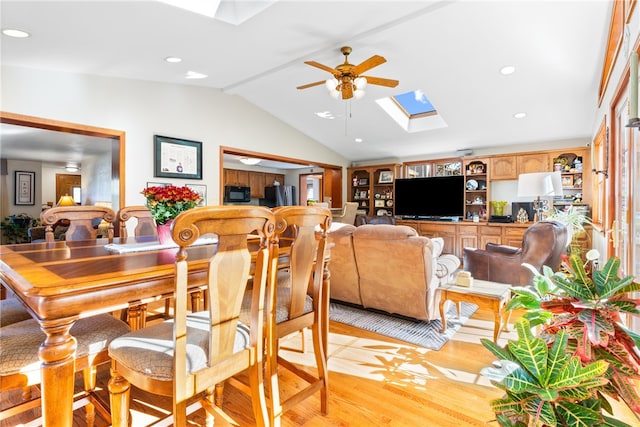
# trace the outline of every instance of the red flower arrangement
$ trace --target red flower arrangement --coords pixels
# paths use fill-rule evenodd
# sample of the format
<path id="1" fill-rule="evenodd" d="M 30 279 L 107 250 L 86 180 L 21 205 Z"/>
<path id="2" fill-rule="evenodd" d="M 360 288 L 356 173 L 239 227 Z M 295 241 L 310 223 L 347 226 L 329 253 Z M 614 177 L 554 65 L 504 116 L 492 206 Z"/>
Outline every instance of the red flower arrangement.
<path id="1" fill-rule="evenodd" d="M 150 210 L 154 219 L 159 226 L 176 217 L 182 212 L 196 207 L 202 199 L 198 193 L 185 186 L 178 187 L 170 185 L 161 187 L 157 186 L 148 187 L 141 191 L 141 194 L 145 196 L 147 200 L 147 206 Z"/>

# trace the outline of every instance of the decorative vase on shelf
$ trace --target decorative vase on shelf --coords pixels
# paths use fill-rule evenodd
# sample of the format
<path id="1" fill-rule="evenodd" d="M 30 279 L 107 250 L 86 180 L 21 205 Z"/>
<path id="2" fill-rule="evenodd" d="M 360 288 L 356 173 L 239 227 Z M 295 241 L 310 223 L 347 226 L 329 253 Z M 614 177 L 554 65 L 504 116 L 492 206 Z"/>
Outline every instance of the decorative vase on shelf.
<path id="1" fill-rule="evenodd" d="M 493 214 L 496 216 L 503 216 L 504 212 L 504 208 L 507 202 L 505 201 L 491 201 L 491 203 L 493 210 Z"/>
<path id="2" fill-rule="evenodd" d="M 162 224 L 157 224 L 157 230 L 158 240 L 160 244 L 169 244 L 173 243 L 171 235 L 171 227 L 173 222 L 173 218 Z"/>

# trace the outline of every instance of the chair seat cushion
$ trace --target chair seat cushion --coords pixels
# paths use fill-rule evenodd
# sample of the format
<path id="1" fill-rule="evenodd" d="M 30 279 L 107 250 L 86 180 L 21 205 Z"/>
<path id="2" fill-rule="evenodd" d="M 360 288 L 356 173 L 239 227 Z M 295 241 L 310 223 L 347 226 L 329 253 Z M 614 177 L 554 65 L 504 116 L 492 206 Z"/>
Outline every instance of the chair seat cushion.
<path id="1" fill-rule="evenodd" d="M 154 379 L 165 381 L 170 381 L 173 377 L 173 357 L 174 351 L 173 328 L 173 319 L 131 332 L 112 341 L 109 347 L 109 354 L 111 358 L 133 370 Z M 209 336 L 210 326 L 208 311 L 189 314 L 187 318 L 187 372 L 192 372 L 206 367 L 208 362 Z M 233 352 L 238 352 L 250 346 L 249 327 L 240 321 L 237 328 Z"/>
<path id="2" fill-rule="evenodd" d="M 0 327 L 8 326 L 8 325 L 20 322 L 25 320 L 32 319 L 32 317 L 29 313 L 19 301 L 13 298 L 7 298 L 9 299 L 0 300 Z"/>
<path id="3" fill-rule="evenodd" d="M 285 272 L 281 275 L 279 271 L 278 278 L 278 286 L 276 289 L 276 308 L 275 313 L 276 323 L 280 323 L 289 320 L 289 308 L 291 297 L 291 292 L 290 288 L 286 286 L 289 277 L 287 272 Z M 245 294 L 242 304 L 240 318 L 247 323 L 250 317 L 251 301 L 251 292 L 249 289 Z M 304 310 L 305 315 L 313 310 L 313 299 L 308 294 L 305 299 Z"/>
<path id="4" fill-rule="evenodd" d="M 4 376 L 11 374 L 35 372 L 39 371 L 41 363 L 38 356 L 39 348 L 45 339 L 45 335 L 41 330 L 38 322 L 34 319 L 29 319 L 3 327 L 0 331 L 0 374 Z M 109 314 L 103 314 L 79 320 L 74 324 L 70 331 L 71 335 L 77 339 L 77 348 L 76 357 L 83 357 L 96 354 L 106 349 L 113 339 L 130 331 L 129 325 Z"/>

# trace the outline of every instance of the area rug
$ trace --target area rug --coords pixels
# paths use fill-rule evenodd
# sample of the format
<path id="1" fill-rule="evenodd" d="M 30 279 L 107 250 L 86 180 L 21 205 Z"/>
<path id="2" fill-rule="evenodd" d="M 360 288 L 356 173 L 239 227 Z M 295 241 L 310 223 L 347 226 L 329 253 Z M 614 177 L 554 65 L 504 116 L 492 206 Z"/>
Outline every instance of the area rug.
<path id="1" fill-rule="evenodd" d="M 351 326 L 380 334 L 433 350 L 439 350 L 460 328 L 478 308 L 476 305 L 463 302 L 461 316 L 455 316 L 457 310 L 451 303 L 447 314 L 447 328 L 444 334 L 440 332 L 442 323 L 440 319 L 436 319 L 429 322 L 421 321 L 405 317 L 386 314 L 378 311 L 364 309 L 331 301 L 330 306 L 330 320 L 346 324 Z"/>

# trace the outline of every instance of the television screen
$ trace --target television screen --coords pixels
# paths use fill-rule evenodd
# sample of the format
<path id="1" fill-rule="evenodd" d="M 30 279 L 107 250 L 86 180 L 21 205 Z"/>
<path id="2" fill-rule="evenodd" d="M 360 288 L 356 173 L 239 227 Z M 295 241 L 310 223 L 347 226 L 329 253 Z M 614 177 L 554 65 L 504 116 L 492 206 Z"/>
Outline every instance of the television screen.
<path id="1" fill-rule="evenodd" d="M 464 217 L 464 176 L 443 176 L 441 177 L 432 177 L 395 180 L 395 214 L 400 216 L 413 217 L 424 217 L 428 219 L 437 219 L 441 217 Z"/>

